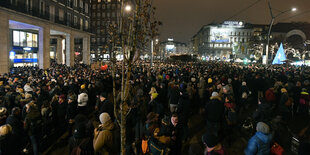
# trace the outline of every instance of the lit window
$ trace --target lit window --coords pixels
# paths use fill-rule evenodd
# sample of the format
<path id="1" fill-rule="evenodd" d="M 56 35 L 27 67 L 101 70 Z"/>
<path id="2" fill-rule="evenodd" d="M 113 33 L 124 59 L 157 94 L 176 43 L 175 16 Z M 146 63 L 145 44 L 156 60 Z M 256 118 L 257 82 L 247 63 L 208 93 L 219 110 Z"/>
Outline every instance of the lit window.
<path id="1" fill-rule="evenodd" d="M 32 34 L 33 47 L 38 47 L 37 42 L 37 34 Z"/>
<path id="2" fill-rule="evenodd" d="M 20 35 L 19 31 L 13 31 L 13 46 L 20 46 Z"/>
<path id="3" fill-rule="evenodd" d="M 111 0 L 107 0 L 107 2 L 111 2 Z"/>
<path id="4" fill-rule="evenodd" d="M 27 33 L 27 38 L 26 36 L 27 40 L 27 45 L 28 47 L 32 47 L 33 46 L 32 41 L 32 33 Z"/>

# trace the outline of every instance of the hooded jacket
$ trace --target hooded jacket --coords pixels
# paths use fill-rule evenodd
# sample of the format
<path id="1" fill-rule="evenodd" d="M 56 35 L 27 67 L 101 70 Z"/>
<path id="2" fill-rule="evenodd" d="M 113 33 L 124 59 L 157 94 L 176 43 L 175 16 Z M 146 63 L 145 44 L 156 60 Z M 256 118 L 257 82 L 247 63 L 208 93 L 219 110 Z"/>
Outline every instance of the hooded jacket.
<path id="1" fill-rule="evenodd" d="M 245 154 L 246 155 L 266 155 L 270 154 L 270 144 L 272 139 L 272 135 L 270 134 L 265 134 L 261 132 L 256 132 L 254 136 L 250 139 L 246 148 L 244 152 Z"/>
<path id="2" fill-rule="evenodd" d="M 110 120 L 105 123 L 101 125 L 103 126 L 98 129 L 100 130 L 97 135 L 94 135 L 93 144 L 93 145 L 95 152 L 99 152 L 102 155 L 107 155 L 110 153 L 108 152 L 109 148 L 112 148 L 113 143 L 112 130 L 114 129 L 114 125 L 112 121 Z"/>

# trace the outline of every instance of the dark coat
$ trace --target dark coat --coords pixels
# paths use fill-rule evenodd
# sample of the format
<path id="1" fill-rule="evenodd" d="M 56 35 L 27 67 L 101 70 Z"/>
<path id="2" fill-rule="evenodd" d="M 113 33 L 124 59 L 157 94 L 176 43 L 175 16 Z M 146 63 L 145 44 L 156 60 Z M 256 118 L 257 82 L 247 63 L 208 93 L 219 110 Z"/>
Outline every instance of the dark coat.
<path id="1" fill-rule="evenodd" d="M 206 119 L 211 122 L 219 122 L 223 120 L 224 112 L 224 104 L 222 102 L 220 97 L 219 96 L 215 96 L 210 98 L 211 100 L 206 104 L 205 109 L 206 115 Z"/>

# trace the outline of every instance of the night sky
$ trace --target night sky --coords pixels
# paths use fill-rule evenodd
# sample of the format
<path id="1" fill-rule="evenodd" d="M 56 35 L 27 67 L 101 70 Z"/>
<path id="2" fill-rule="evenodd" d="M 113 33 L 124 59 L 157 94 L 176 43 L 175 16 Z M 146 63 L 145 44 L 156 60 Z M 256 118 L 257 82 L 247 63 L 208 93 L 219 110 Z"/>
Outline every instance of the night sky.
<path id="1" fill-rule="evenodd" d="M 202 26 L 213 22 L 217 23 L 221 23 L 225 20 L 227 20 L 232 17 L 230 20 L 240 20 L 254 24 L 269 24 L 271 17 L 269 11 L 267 0 L 154 0 L 152 4 L 157 8 L 156 13 L 157 20 L 164 22 L 160 29 L 160 37 L 161 41 L 167 40 L 168 37 L 172 37 L 175 41 L 179 41 L 187 43 L 193 35 L 197 33 Z M 285 11 L 293 7 L 297 8 L 297 12 L 287 12 L 276 18 L 276 22 L 286 22 L 295 21 L 310 22 L 310 0 L 270 0 L 274 15 L 281 13 L 276 10 Z M 233 17 L 232 16 L 250 6 L 253 3 L 253 6 Z"/>

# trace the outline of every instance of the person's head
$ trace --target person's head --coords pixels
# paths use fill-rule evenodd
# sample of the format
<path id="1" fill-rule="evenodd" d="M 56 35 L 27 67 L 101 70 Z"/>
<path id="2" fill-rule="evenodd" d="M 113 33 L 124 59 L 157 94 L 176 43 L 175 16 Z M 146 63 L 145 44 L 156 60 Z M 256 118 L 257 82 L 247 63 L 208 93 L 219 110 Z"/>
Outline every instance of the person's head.
<path id="1" fill-rule="evenodd" d="M 20 115 L 21 109 L 18 107 L 14 107 L 11 112 L 11 115 L 18 116 Z"/>
<path id="2" fill-rule="evenodd" d="M 105 124 L 107 122 L 111 120 L 110 115 L 108 113 L 104 112 L 105 113 L 101 113 L 99 117 L 99 119 L 101 123 L 101 124 Z"/>
<path id="3" fill-rule="evenodd" d="M 207 148 L 208 152 L 212 151 L 214 147 L 218 144 L 218 139 L 214 134 L 210 133 L 207 133 L 202 136 L 202 141 Z"/>
<path id="4" fill-rule="evenodd" d="M 101 93 L 99 97 L 100 97 L 100 101 L 103 102 L 106 98 L 107 94 L 106 96 L 106 93 Z"/>
<path id="5" fill-rule="evenodd" d="M 266 123 L 262 122 L 258 122 L 256 127 L 256 131 L 258 132 L 262 132 L 262 133 L 266 134 L 270 133 L 270 129 L 268 125 Z"/>
<path id="6" fill-rule="evenodd" d="M 32 111 L 37 107 L 34 106 L 37 106 L 33 103 L 35 102 L 31 102 L 27 104 L 26 105 L 26 112 L 28 113 Z"/>
<path id="7" fill-rule="evenodd" d="M 171 122 L 173 126 L 176 126 L 178 123 L 178 117 L 177 113 L 173 113 L 171 117 Z"/>
<path id="8" fill-rule="evenodd" d="M 223 93 L 226 94 L 228 93 L 229 89 L 230 89 L 228 85 L 227 85 L 223 87 Z"/>
<path id="9" fill-rule="evenodd" d="M 6 136 L 7 135 L 11 133 L 12 133 L 12 129 L 11 125 L 7 124 L 0 126 L 0 137 Z"/>

